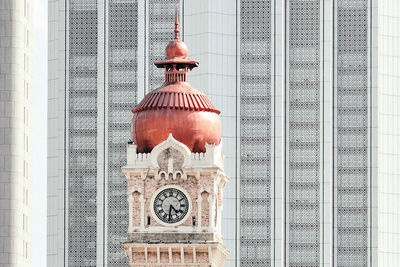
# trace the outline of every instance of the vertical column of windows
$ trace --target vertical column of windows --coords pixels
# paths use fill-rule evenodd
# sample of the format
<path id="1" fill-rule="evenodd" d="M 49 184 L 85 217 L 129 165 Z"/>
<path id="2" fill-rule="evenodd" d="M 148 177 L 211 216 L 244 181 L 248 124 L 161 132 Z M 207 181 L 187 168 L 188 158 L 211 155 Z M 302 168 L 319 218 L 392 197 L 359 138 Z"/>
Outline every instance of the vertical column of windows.
<path id="1" fill-rule="evenodd" d="M 127 259 L 121 246 L 121 242 L 126 241 L 126 232 L 128 228 L 128 207 L 126 199 L 126 180 L 120 169 L 126 164 L 126 143 L 130 138 L 130 121 L 132 116 L 131 109 L 136 105 L 137 99 L 137 76 L 138 28 L 138 4 L 136 0 L 109 0 L 108 11 L 109 16 L 108 33 L 108 129 L 108 183 L 107 187 L 108 193 L 108 212 L 107 216 L 108 224 L 107 244 L 108 248 L 108 253 L 107 258 L 108 266 L 123 267 L 128 266 Z"/>
<path id="2" fill-rule="evenodd" d="M 320 19 L 321 13 L 319 0 L 288 0 L 288 7 L 288 65 L 287 98 L 287 161 L 287 207 L 286 228 L 287 256 L 286 261 L 289 266 L 319 266 L 320 262 L 320 181 L 321 177 L 320 172 L 321 161 L 320 132 L 321 127 L 320 118 L 320 86 L 321 82 L 320 67 L 320 34 L 321 26 Z"/>
<path id="3" fill-rule="evenodd" d="M 29 10 L 31 7 L 29 0 L 25 0 L 23 3 L 23 16 L 21 16 L 22 30 L 20 38 L 21 38 L 22 48 L 24 58 L 23 67 L 24 95 L 22 99 L 23 111 L 23 128 L 24 132 L 23 137 L 24 150 L 23 157 L 23 187 L 22 189 L 23 193 L 21 215 L 22 219 L 23 257 L 29 261 L 31 257 L 31 243 L 29 221 L 31 215 L 29 197 L 29 190 L 32 188 L 30 179 L 28 169 L 31 164 L 31 156 L 30 154 L 31 150 L 29 141 L 31 134 L 31 129 L 29 119 L 31 104 L 28 98 L 28 86 L 31 81 L 31 70 L 30 61 L 31 53 L 29 33 L 31 22 L 29 18 Z"/>
<path id="4" fill-rule="evenodd" d="M 241 0 L 240 5 L 240 127 L 240 264 L 244 267 L 260 267 L 271 266 L 271 1 Z"/>
<path id="5" fill-rule="evenodd" d="M 96 266 L 96 210 L 97 146 L 97 131 L 96 127 L 97 115 L 97 73 L 98 13 L 96 0 L 70 0 L 69 5 L 69 48 L 68 52 L 69 64 L 69 81 L 68 96 L 69 102 L 68 119 L 68 198 L 67 202 L 68 208 L 68 266 Z"/>
<path id="6" fill-rule="evenodd" d="M 337 101 L 335 128 L 337 138 L 336 151 L 336 175 L 337 179 L 336 186 L 336 210 L 337 222 L 335 231 L 336 235 L 335 245 L 337 250 L 337 267 L 347 266 L 364 267 L 368 266 L 368 131 L 368 0 L 338 0 L 336 17 L 337 29 L 337 56 L 336 60 L 337 64 L 337 89 L 336 93 Z"/>
<path id="7" fill-rule="evenodd" d="M 148 68 L 149 72 L 149 89 L 152 90 L 158 87 L 164 83 L 165 78 L 164 69 L 159 69 L 154 66 L 154 62 L 158 61 L 165 58 L 165 50 L 166 44 L 174 38 L 173 33 L 176 8 L 179 7 L 180 0 L 149 0 L 149 30 L 148 35 L 149 45 L 148 60 L 149 64 Z"/>

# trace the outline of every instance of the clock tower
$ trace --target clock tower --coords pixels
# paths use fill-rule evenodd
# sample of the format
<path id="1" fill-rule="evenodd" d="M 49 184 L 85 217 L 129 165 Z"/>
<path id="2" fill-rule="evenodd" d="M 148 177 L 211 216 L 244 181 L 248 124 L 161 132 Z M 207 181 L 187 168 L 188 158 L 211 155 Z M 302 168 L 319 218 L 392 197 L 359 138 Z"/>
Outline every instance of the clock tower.
<path id="1" fill-rule="evenodd" d="M 221 125 L 218 111 L 205 94 L 190 86 L 188 82 L 188 71 L 198 66 L 198 62 L 188 59 L 188 47 L 179 39 L 178 18 L 175 20 L 175 39 L 166 46 L 166 58 L 162 61 L 154 63 L 157 67 L 165 69 L 165 82 L 163 86 L 150 92 L 137 106 L 133 111 L 131 135 L 133 141 L 127 144 L 127 165 L 122 168 L 127 180 L 127 194 L 129 209 L 128 241 L 123 243 L 130 267 L 155 266 L 171 266 L 222 267 L 228 252 L 222 243 L 221 228 L 222 201 L 223 189 L 228 179 L 224 172 L 223 163 L 224 158 L 221 140 Z"/>

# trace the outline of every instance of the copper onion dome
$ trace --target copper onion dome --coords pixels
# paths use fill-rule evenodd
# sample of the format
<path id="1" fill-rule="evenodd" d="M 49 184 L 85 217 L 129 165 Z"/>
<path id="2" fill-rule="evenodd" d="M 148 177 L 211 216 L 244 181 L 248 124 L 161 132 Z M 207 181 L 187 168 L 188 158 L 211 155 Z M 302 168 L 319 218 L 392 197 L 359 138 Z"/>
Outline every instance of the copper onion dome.
<path id="1" fill-rule="evenodd" d="M 168 138 L 168 136 L 171 132 L 175 139 L 183 143 L 193 152 L 205 152 L 205 143 L 212 143 L 219 144 L 221 137 L 221 125 L 219 115 L 220 111 L 213 105 L 206 95 L 189 85 L 188 81 L 188 71 L 198 66 L 198 62 L 188 59 L 188 49 L 185 43 L 179 38 L 178 17 L 176 13 L 175 30 L 175 39 L 168 44 L 166 48 L 166 56 L 165 60 L 155 63 L 156 67 L 165 69 L 165 81 L 162 87 L 156 89 L 147 94 L 141 102 L 132 110 L 133 114 L 131 129 L 132 140 L 136 143 L 138 152 L 149 152 L 157 145 Z"/>

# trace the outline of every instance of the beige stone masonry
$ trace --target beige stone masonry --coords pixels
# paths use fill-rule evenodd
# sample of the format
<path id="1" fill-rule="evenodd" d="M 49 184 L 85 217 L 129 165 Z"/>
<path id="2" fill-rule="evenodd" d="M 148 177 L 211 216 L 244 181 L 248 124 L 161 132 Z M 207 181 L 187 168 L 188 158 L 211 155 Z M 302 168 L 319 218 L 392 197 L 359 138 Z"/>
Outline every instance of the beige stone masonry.
<path id="1" fill-rule="evenodd" d="M 224 246 L 220 242 L 187 244 L 177 243 L 170 243 L 148 244 L 128 242 L 123 244 L 124 249 L 129 261 L 130 266 L 135 267 L 150 266 L 155 267 L 164 266 L 183 267 L 187 266 L 196 267 L 217 267 L 222 266 L 228 253 Z"/>

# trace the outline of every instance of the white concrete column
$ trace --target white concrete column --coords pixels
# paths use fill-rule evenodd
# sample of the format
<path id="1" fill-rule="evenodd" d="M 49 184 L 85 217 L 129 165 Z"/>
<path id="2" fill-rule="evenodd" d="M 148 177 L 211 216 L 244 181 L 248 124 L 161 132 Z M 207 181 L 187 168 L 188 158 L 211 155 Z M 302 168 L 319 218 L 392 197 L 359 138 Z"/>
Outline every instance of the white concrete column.
<path id="1" fill-rule="evenodd" d="M 199 229 L 200 229 L 202 221 L 201 213 L 202 205 L 202 200 L 201 193 L 199 193 L 198 196 L 197 201 L 196 199 L 198 211 L 197 215 L 198 219 L 197 217 L 197 223 L 196 227 Z"/>
<path id="2" fill-rule="evenodd" d="M 145 205 L 146 201 L 143 196 L 143 194 L 141 194 L 139 198 L 139 200 L 141 204 L 140 217 L 141 215 L 141 224 L 140 226 L 143 230 L 145 227 Z"/>
<path id="3" fill-rule="evenodd" d="M 133 231 L 133 202 L 134 200 L 132 195 L 130 193 L 128 196 L 128 204 L 129 212 L 128 229 L 128 233 L 132 233 Z"/>
<path id="4" fill-rule="evenodd" d="M 216 216 L 214 208 L 215 206 L 215 200 L 214 195 L 210 193 L 208 198 L 209 206 L 209 225 L 210 229 L 212 229 L 214 228 L 215 214 Z"/>
<path id="5" fill-rule="evenodd" d="M 104 234 L 107 228 L 106 223 L 104 220 L 106 212 L 104 207 L 108 205 L 104 202 L 106 189 L 107 168 L 105 167 L 106 149 L 106 138 L 105 131 L 106 127 L 107 102 L 105 98 L 107 87 L 105 83 L 105 77 L 107 72 L 105 69 L 106 54 L 105 47 L 106 37 L 104 34 L 106 25 L 106 19 L 105 17 L 108 1 L 100 1 L 97 3 L 98 19 L 97 30 L 98 40 L 97 45 L 98 49 L 97 53 L 97 138 L 97 159 L 96 157 L 97 165 L 96 190 L 97 195 L 96 198 L 96 233 L 96 266 L 105 266 L 106 264 L 104 260 L 105 258 L 107 247 Z"/>

